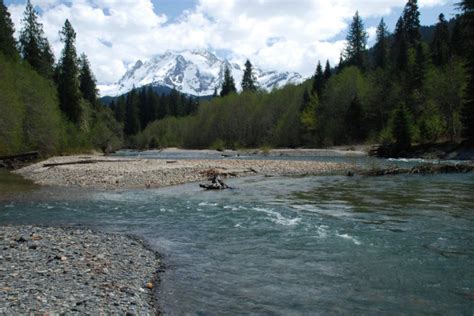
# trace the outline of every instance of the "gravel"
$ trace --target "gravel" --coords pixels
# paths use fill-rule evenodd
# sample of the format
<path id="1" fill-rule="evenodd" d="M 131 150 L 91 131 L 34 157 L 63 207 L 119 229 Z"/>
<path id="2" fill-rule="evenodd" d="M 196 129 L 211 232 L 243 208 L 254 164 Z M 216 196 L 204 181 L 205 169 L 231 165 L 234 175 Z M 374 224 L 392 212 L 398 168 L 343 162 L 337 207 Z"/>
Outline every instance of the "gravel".
<path id="1" fill-rule="evenodd" d="M 313 175 L 334 171 L 349 169 L 347 164 L 312 161 L 268 160 L 234 160 L 230 159 L 216 160 L 185 160 L 169 161 L 157 159 L 129 159 L 98 156 L 83 157 L 79 156 L 67 156 L 65 157 L 54 157 L 42 162 L 31 165 L 14 172 L 41 185 L 85 187 L 103 189 L 148 188 L 168 186 L 207 180 L 207 171 L 214 170 L 236 177 L 255 175 L 276 176 L 290 176 Z M 44 167 L 44 164 L 77 162 L 83 160 L 100 160 L 100 162 L 85 164 L 73 164 L 48 167 Z"/>
<path id="2" fill-rule="evenodd" d="M 53 227 L 19 226 L 2 226 L 0 233 L 0 304 L 0 314 L 10 315 L 15 314 L 121 314 L 152 315 L 157 313 L 154 303 L 154 289 L 158 279 L 156 274 L 160 266 L 160 259 L 140 241 L 123 235 L 100 233 L 85 229 Z"/>

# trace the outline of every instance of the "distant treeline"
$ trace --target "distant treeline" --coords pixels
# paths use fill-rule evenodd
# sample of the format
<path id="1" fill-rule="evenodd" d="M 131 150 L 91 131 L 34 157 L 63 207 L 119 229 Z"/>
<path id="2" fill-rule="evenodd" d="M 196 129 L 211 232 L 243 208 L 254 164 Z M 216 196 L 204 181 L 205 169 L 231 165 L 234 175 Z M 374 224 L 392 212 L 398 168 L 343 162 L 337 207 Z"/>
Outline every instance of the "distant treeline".
<path id="1" fill-rule="evenodd" d="M 242 86 L 248 88 L 238 95 L 235 91 L 234 80 L 227 71 L 220 96 L 201 104 L 196 114 L 190 116 L 170 115 L 152 122 L 132 139 L 132 143 L 139 148 L 177 146 L 193 148 L 225 148 L 268 146 L 277 147 L 312 147 L 369 142 L 394 143 L 402 149 L 414 142 L 422 143 L 446 139 L 474 138 L 474 101 L 473 1 L 463 1 L 458 5 L 460 14 L 448 24 L 443 14 L 439 14 L 439 20 L 427 41 L 420 34 L 419 10 L 416 0 L 409 0 L 406 5 L 393 33 L 389 32 L 382 18 L 378 27 L 376 44 L 371 50 L 367 50 L 367 36 L 363 22 L 356 12 L 347 35 L 347 42 L 338 66 L 333 68 L 327 62 L 324 70 L 319 62 L 315 74 L 311 79 L 298 86 L 289 86 L 268 93 L 258 89 L 252 75 L 251 62 L 246 63 L 246 74 Z"/>

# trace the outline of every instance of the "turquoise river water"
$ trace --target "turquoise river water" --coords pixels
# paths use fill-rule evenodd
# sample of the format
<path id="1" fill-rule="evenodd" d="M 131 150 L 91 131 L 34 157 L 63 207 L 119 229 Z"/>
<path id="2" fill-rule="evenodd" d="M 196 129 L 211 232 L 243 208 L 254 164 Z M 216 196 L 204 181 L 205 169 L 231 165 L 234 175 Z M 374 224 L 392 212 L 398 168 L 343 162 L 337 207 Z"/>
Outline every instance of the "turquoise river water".
<path id="1" fill-rule="evenodd" d="M 25 187 L 26 192 L 4 195 L 0 202 L 0 224 L 14 224 L 82 225 L 106 231 L 134 234 L 145 239 L 152 247 L 163 255 L 166 267 L 159 290 L 162 311 L 166 314 L 189 314 L 212 315 L 252 313 L 289 315 L 298 314 L 441 314 L 470 315 L 474 314 L 474 174 L 459 175 L 363 177 L 325 176 L 290 178 L 273 178 L 257 177 L 229 180 L 229 184 L 237 189 L 205 193 L 194 184 L 151 190 L 98 191 L 71 189 Z"/>

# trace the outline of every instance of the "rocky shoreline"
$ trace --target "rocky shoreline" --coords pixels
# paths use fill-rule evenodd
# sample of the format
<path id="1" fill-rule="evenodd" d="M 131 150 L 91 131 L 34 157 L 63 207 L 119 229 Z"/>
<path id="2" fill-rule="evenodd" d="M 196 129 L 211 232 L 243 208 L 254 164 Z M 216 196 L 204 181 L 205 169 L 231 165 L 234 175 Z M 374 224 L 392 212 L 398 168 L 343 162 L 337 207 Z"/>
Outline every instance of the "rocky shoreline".
<path id="1" fill-rule="evenodd" d="M 122 235 L 94 232 L 88 229 L 57 227 L 19 226 L 2 226 L 0 232 L 0 246 L 2 250 L 0 256 L 0 314 L 10 315 L 15 314 L 125 314 L 150 315 L 158 313 L 154 292 L 158 279 L 157 272 L 161 267 L 160 258 L 142 242 L 137 239 Z"/>
<path id="2" fill-rule="evenodd" d="M 293 176 L 312 175 L 345 170 L 350 167 L 346 164 L 311 161 L 267 160 L 242 160 L 232 159 L 208 160 L 204 159 L 194 160 L 174 160 L 123 158 L 106 157 L 98 156 L 74 156 L 54 157 L 42 162 L 31 165 L 15 171 L 18 174 L 41 185 L 84 187 L 102 189 L 151 188 L 168 186 L 207 180 L 209 173 L 219 173 L 226 177 L 238 177 L 254 175 L 277 176 Z"/>

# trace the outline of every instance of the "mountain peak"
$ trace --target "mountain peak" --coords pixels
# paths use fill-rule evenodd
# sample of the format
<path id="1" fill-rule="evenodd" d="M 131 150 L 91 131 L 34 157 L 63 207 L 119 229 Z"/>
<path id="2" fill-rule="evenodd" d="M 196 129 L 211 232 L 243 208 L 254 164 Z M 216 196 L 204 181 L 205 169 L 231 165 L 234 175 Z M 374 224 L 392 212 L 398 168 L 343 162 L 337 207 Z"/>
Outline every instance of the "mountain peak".
<path id="1" fill-rule="evenodd" d="M 167 51 L 160 55 L 156 55 L 149 60 L 143 62 L 139 60 L 125 74 L 118 82 L 112 85 L 104 86 L 100 87 L 102 96 L 117 96 L 128 92 L 135 87 L 140 87 L 148 85 L 174 88 L 183 93 L 198 96 L 205 96 L 213 94 L 215 88 L 219 89 L 223 81 L 223 73 L 226 66 L 229 67 L 236 82 L 237 89 L 241 90 L 240 84 L 243 74 L 243 67 L 236 63 L 232 63 L 225 59 L 221 59 L 211 52 L 203 49 L 197 49 L 188 51 Z M 260 87 L 269 90 L 283 86 L 289 83 L 300 83 L 303 79 L 298 73 L 288 72 L 264 71 L 254 66 L 254 75 Z"/>

